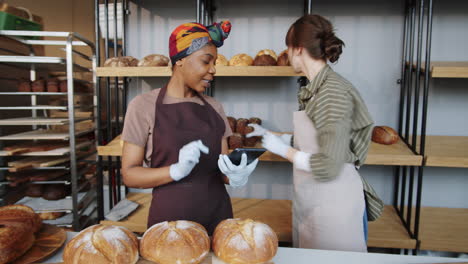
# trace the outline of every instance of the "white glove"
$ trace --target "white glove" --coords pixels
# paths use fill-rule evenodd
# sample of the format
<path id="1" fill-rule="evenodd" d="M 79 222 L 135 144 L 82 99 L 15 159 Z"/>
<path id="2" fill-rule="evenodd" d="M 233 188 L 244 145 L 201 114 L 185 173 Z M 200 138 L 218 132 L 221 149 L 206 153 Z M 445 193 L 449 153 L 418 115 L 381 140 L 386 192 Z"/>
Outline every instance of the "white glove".
<path id="1" fill-rule="evenodd" d="M 284 158 L 286 158 L 287 153 L 289 148 L 290 148 L 290 144 L 286 144 L 280 137 L 273 134 L 269 132 L 267 132 L 263 137 L 262 144 L 264 148 L 273 153 L 283 157 Z"/>
<path id="2" fill-rule="evenodd" d="M 198 162 L 199 164 L 200 152 L 207 154 L 209 153 L 209 148 L 204 145 L 201 140 L 197 140 L 189 143 L 185 145 L 180 149 L 178 162 L 171 165 L 170 168 L 170 176 L 174 181 L 178 181 L 185 177 L 189 175 L 189 174 L 195 166 Z"/>
<path id="3" fill-rule="evenodd" d="M 240 187 L 245 185 L 248 181 L 250 175 L 256 167 L 258 163 L 258 158 L 254 161 L 247 165 L 247 156 L 244 152 L 241 157 L 241 163 L 237 166 L 233 164 L 227 155 L 221 154 L 218 160 L 218 166 L 221 172 L 229 178 L 230 186 L 235 187 Z"/>
<path id="4" fill-rule="evenodd" d="M 294 166 L 298 169 L 308 172 L 311 172 L 310 161 L 310 157 L 313 155 L 310 153 L 303 152 L 301 151 L 297 151 L 294 156 L 293 160 Z"/>
<path id="5" fill-rule="evenodd" d="M 291 146 L 291 140 L 293 136 L 292 134 L 283 134 L 279 136 L 282 141 L 289 146 Z"/>
<path id="6" fill-rule="evenodd" d="M 264 128 L 261 126 L 257 124 L 251 124 L 247 125 L 254 128 L 254 131 L 250 133 L 246 134 L 246 136 L 247 138 L 257 136 L 263 136 L 269 131 Z"/>

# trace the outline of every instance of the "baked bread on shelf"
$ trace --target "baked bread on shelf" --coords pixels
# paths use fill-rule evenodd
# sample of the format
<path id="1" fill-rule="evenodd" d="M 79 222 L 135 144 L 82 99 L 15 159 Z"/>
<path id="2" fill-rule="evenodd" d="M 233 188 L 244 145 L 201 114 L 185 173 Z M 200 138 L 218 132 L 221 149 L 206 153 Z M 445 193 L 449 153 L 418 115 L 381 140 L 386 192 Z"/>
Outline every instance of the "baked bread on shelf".
<path id="1" fill-rule="evenodd" d="M 229 66 L 251 66 L 253 63 L 253 58 L 248 55 L 244 53 L 240 53 L 242 54 L 238 54 L 232 57 L 229 62 Z"/>
<path id="2" fill-rule="evenodd" d="M 68 243 L 65 247 L 63 255 L 63 260 L 65 264 L 71 263 L 76 264 L 133 264 L 137 262 L 139 258 L 138 249 L 138 240 L 134 233 L 124 227 L 117 226 L 93 225 L 83 230 Z"/>
<path id="3" fill-rule="evenodd" d="M 229 63 L 226 58 L 226 57 L 220 54 L 218 54 L 217 61 L 216 59 L 215 65 L 220 66 L 228 66 L 229 64 Z"/>
<path id="4" fill-rule="evenodd" d="M 283 50 L 285 51 L 281 52 L 278 58 L 277 62 L 277 66 L 290 66 L 290 64 L 288 56 L 287 50 Z"/>
<path id="5" fill-rule="evenodd" d="M 278 59 L 277 55 L 273 50 L 269 49 L 264 49 L 262 50 L 261 50 L 256 54 L 256 58 L 257 57 L 264 55 L 268 55 L 272 57 L 276 61 Z"/>
<path id="6" fill-rule="evenodd" d="M 146 56 L 141 60 L 138 62 L 138 66 L 141 67 L 157 67 L 168 66 L 169 64 L 169 58 L 163 55 L 159 54 L 152 54 Z"/>
<path id="7" fill-rule="evenodd" d="M 278 239 L 276 233 L 266 224 L 249 219 L 226 219 L 219 224 L 216 228 L 213 235 L 212 249 L 215 255 L 227 263 L 236 264 L 265 263 L 269 261 L 276 255 L 278 247 Z"/>
<path id="8" fill-rule="evenodd" d="M 145 232 L 141 240 L 140 249 L 140 253 L 143 258 L 161 264 L 199 264 L 206 256 L 210 249 L 210 239 L 205 228 L 201 225 L 195 222 L 179 220 L 180 221 L 165 222 L 159 223 L 154 225 Z"/>
<path id="9" fill-rule="evenodd" d="M 393 128 L 386 126 L 377 126 L 373 128 L 372 137 L 372 141 L 381 144 L 389 145 L 397 143 L 399 139 L 399 135 L 398 134 Z"/>
<path id="10" fill-rule="evenodd" d="M 104 67 L 134 67 L 138 65 L 139 61 L 136 59 L 130 56 L 125 56 L 121 57 L 114 57 L 107 59 L 104 63 Z"/>
<path id="11" fill-rule="evenodd" d="M 8 263 L 20 257 L 28 251 L 33 245 L 35 241 L 35 233 L 39 231 L 42 225 L 42 221 L 30 207 L 22 205 L 10 205 L 6 206 L 0 207 L 0 263 Z"/>

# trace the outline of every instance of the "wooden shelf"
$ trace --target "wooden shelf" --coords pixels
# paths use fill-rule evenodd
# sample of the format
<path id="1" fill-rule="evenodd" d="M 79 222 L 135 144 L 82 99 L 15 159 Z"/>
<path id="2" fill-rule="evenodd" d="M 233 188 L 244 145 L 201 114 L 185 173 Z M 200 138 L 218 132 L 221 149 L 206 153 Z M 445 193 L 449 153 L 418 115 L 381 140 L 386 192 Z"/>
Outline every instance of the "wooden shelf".
<path id="1" fill-rule="evenodd" d="M 18 155 L 14 154 L 12 155 L 10 151 L 8 151 L 0 150 L 0 156 L 40 156 L 38 157 L 47 156 L 59 156 L 68 155 L 70 152 L 70 147 L 68 146 L 66 147 L 59 147 L 55 149 L 44 151 L 36 151 L 19 154 Z M 87 141 L 85 142 L 77 142 L 76 145 L 76 149 L 79 149 L 85 147 L 90 146 L 95 142 L 91 141 Z"/>
<path id="2" fill-rule="evenodd" d="M 399 142 L 393 145 L 383 145 L 372 142 L 366 164 L 371 165 L 390 165 L 413 166 L 420 166 L 422 163 L 422 156 L 413 154 L 409 148 L 400 140 Z M 119 135 L 107 145 L 98 147 L 98 155 L 103 156 L 121 156 L 123 144 Z M 268 151 L 260 157 L 260 161 L 284 162 L 287 160 Z"/>
<path id="3" fill-rule="evenodd" d="M 426 136 L 426 142 L 425 165 L 435 167 L 451 167 L 468 168 L 468 137 L 460 136 Z"/>
<path id="4" fill-rule="evenodd" d="M 375 221 L 369 223 L 369 227 L 368 246 L 370 247 L 389 248 L 416 249 L 416 240 L 411 238 L 408 234 L 393 206 L 385 206 L 383 213 L 381 217 Z"/>
<path id="5" fill-rule="evenodd" d="M 278 234 L 279 241 L 284 242 L 292 242 L 292 202 L 288 200 L 252 199 L 243 198 L 231 198 L 234 216 L 236 218 L 248 218 L 266 223 Z M 386 206 L 383 214 L 381 218 L 374 222 L 370 222 L 369 229 L 369 241 L 368 245 L 371 247 L 394 248 L 403 248 L 414 249 L 416 245 L 416 241 L 408 236 L 396 213 L 392 206 Z M 152 195 L 151 193 L 129 193 L 126 198 L 141 205 L 130 215 L 122 221 L 116 222 L 105 220 L 100 224 L 125 226 L 134 232 L 141 233 L 145 232 L 147 228 L 147 221 Z"/>
<path id="6" fill-rule="evenodd" d="M 421 247 L 422 250 L 447 251 L 452 252 L 468 252 L 468 209 L 458 208 L 446 208 L 426 207 L 422 207 L 421 210 L 420 235 Z"/>
<path id="7" fill-rule="evenodd" d="M 435 62 L 431 62 L 431 77 L 434 78 L 468 78 L 468 62 L 437 62 L 433 61 Z M 422 72 L 425 72 L 425 64 L 423 61 L 422 66 Z"/>
<path id="8" fill-rule="evenodd" d="M 292 67 L 288 66 L 216 66 L 216 76 L 234 76 L 257 77 L 277 77 L 300 76 L 304 75 L 295 73 Z M 97 76 L 102 77 L 169 77 L 172 75 L 172 71 L 170 67 L 97 67 L 96 72 Z"/>
<path id="9" fill-rule="evenodd" d="M 40 130 L 26 132 L 15 134 L 0 137 L 0 140 L 68 140 L 69 138 L 69 133 L 58 132 L 50 130 L 38 129 Z M 78 131 L 75 134 L 75 136 L 79 136 L 93 131 L 93 129 L 90 130 Z"/>
<path id="10" fill-rule="evenodd" d="M 68 118 L 59 118 L 27 117 L 22 117 L 20 118 L 14 118 L 4 119 L 0 120 L 0 125 L 64 125 L 69 123 L 69 122 Z M 75 120 L 77 122 L 87 120 L 83 118 L 79 118 Z"/>

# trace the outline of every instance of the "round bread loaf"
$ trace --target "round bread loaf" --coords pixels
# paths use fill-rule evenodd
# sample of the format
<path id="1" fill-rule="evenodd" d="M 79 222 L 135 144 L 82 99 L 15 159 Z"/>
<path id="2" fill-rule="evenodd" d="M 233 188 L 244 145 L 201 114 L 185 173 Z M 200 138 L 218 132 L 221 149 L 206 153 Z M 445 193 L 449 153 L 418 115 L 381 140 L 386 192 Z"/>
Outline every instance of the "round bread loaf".
<path id="1" fill-rule="evenodd" d="M 26 253 L 31 248 L 35 241 L 35 233 L 40 230 L 42 223 L 41 219 L 38 217 L 30 207 L 22 205 L 10 205 L 6 206 L 0 207 L 0 263 L 9 263 Z"/>
<path id="2" fill-rule="evenodd" d="M 263 223 L 254 221 L 250 219 L 243 220 L 241 219 L 228 219 L 221 222 L 216 228 L 213 235 L 212 249 L 216 256 L 227 263 L 234 264 L 241 264 L 264 263 L 270 261 L 276 254 L 278 246 L 278 240 L 277 236 L 269 226 Z"/>
<path id="3" fill-rule="evenodd" d="M 387 126 L 377 126 L 373 128 L 372 137 L 372 141 L 381 144 L 389 145 L 397 143 L 399 139 L 398 133 L 392 128 Z"/>
<path id="4" fill-rule="evenodd" d="M 277 55 L 273 50 L 269 49 L 262 49 L 264 50 L 260 50 L 257 54 L 256 57 L 264 55 L 268 55 L 272 57 L 276 61 L 278 59 Z"/>
<path id="5" fill-rule="evenodd" d="M 142 60 L 139 61 L 137 65 L 140 67 L 155 67 L 168 66 L 169 62 L 169 58 L 166 57 L 166 56 L 159 54 L 153 54 L 145 56 Z"/>
<path id="6" fill-rule="evenodd" d="M 237 121 L 234 117 L 228 116 L 227 118 L 231 129 L 234 134 L 236 131 L 236 127 Z"/>
<path id="7" fill-rule="evenodd" d="M 287 50 L 283 50 L 285 51 L 281 52 L 278 58 L 277 62 L 277 66 L 290 66 L 290 64 L 288 56 Z"/>
<path id="8" fill-rule="evenodd" d="M 43 189 L 44 185 L 40 184 L 30 184 L 27 188 L 25 192 L 25 195 L 29 197 L 41 197 L 43 194 Z"/>
<path id="9" fill-rule="evenodd" d="M 262 120 L 259 118 L 255 117 L 251 117 L 249 120 L 249 124 L 256 124 L 260 125 L 262 124 Z"/>
<path id="10" fill-rule="evenodd" d="M 234 133 L 233 135 L 228 138 L 228 145 L 229 149 L 243 148 L 243 137 L 242 135 L 238 133 Z"/>
<path id="11" fill-rule="evenodd" d="M 240 54 L 238 54 L 232 57 L 229 62 L 229 66 L 251 66 L 253 63 L 253 58 L 248 55 L 244 53 Z"/>
<path id="12" fill-rule="evenodd" d="M 206 230 L 203 226 L 197 223 L 189 221 L 179 220 L 180 221 L 165 222 L 159 223 L 154 225 L 145 232 L 141 240 L 140 249 L 140 254 L 146 259 L 161 264 L 197 264 L 204 260 L 210 249 L 210 240 Z"/>
<path id="13" fill-rule="evenodd" d="M 217 61 L 216 59 L 215 65 L 220 66 L 228 66 L 229 62 L 227 61 L 226 57 L 220 54 L 218 54 Z"/>
<path id="14" fill-rule="evenodd" d="M 276 66 L 277 64 L 277 62 L 272 56 L 268 55 L 259 55 L 261 56 L 256 56 L 253 65 L 256 66 Z"/>
<path id="15" fill-rule="evenodd" d="M 104 67 L 133 67 L 138 65 L 138 60 L 130 56 L 125 56 L 123 57 L 113 57 L 106 60 L 104 64 Z"/>
<path id="16" fill-rule="evenodd" d="M 83 264 L 134 264 L 139 260 L 138 247 L 138 239 L 133 233 L 124 227 L 116 226 L 94 225 L 83 230 L 68 243 L 64 249 L 63 258 L 64 263 Z"/>
<path id="17" fill-rule="evenodd" d="M 249 120 L 244 118 L 239 118 L 236 123 L 236 132 L 242 135 L 244 135 L 246 134 L 244 130 L 248 126 L 249 122 Z"/>

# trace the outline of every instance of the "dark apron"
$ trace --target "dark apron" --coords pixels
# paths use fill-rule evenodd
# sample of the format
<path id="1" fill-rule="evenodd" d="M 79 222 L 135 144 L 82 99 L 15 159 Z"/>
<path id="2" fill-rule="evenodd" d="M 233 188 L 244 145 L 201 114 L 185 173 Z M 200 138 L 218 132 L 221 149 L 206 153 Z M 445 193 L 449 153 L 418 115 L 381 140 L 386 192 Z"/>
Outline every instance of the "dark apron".
<path id="1" fill-rule="evenodd" d="M 221 141 L 225 131 L 225 123 L 221 117 L 203 97 L 197 94 L 203 102 L 204 106 L 191 102 L 186 102 L 171 104 L 162 104 L 167 90 L 167 85 L 161 89 L 156 104 L 155 125 L 153 131 L 153 149 L 151 159 L 151 167 L 156 168 L 168 166 L 177 162 L 180 149 L 186 144 L 199 139 L 209 148 L 209 155 L 201 153 L 199 162 L 188 176 L 177 182 L 173 182 L 153 188 L 151 205 L 148 220 L 148 227 L 164 221 L 187 220 L 196 222 L 204 226 L 211 236 L 216 227 L 222 220 L 233 217 L 231 201 L 224 184 L 222 176 L 217 164 L 218 157 L 221 152 Z"/>

